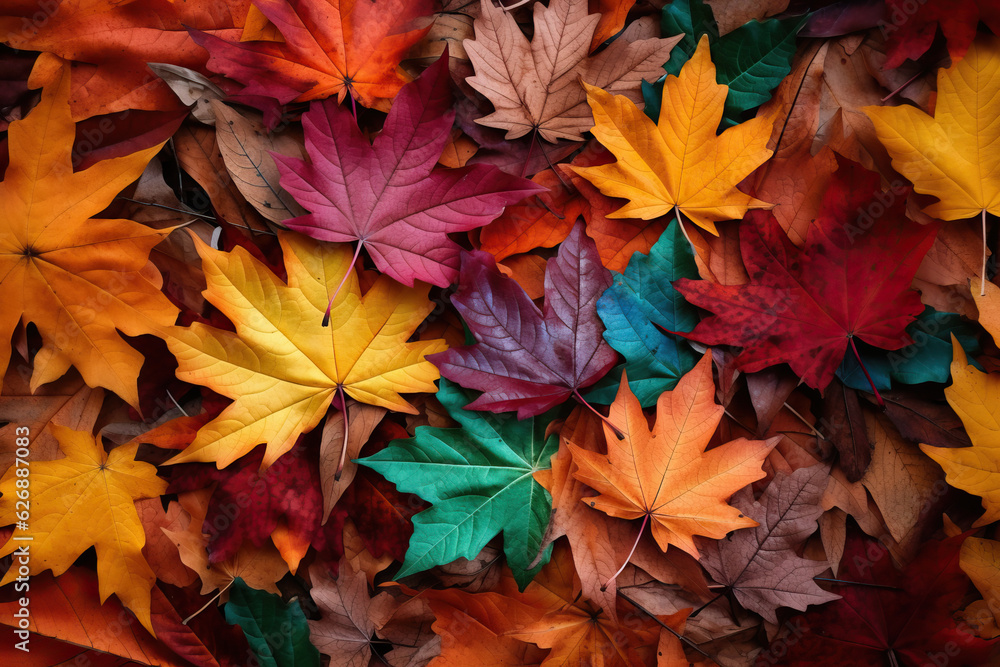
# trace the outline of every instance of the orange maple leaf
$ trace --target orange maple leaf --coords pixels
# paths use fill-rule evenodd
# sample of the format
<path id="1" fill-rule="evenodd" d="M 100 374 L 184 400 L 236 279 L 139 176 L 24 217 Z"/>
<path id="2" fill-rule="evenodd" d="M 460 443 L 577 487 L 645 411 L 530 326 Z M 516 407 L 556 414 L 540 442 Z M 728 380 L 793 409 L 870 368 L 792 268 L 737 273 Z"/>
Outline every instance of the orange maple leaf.
<path id="1" fill-rule="evenodd" d="M 335 0 L 256 0 L 255 5 L 280 32 L 285 41 L 233 41 L 192 30 L 192 38 L 211 53 L 209 67 L 246 85 L 241 94 L 273 97 L 281 103 L 311 101 L 336 95 L 342 103 L 349 91 L 362 105 L 388 110 L 389 101 L 409 79 L 398 65 L 407 52 L 431 27 L 416 27 L 416 20 L 431 14 L 431 3 L 427 0 L 382 0 L 378 3 Z"/>
<path id="2" fill-rule="evenodd" d="M 0 288 L 5 300 L 0 319 L 0 374 L 5 371 L 11 355 L 11 337 L 20 320 L 35 324 L 45 344 L 35 358 L 31 390 L 62 376 L 73 364 L 91 387 L 107 387 L 136 407 L 138 403 L 136 379 L 144 357 L 121 338 L 116 329 L 132 337 L 154 332 L 174 323 L 178 311 L 160 291 L 161 276 L 148 260 L 150 251 L 172 230 L 155 230 L 126 219 L 90 219 L 108 206 L 124 186 L 138 178 L 162 144 L 122 157 L 104 160 L 82 171 L 74 172 L 72 158 L 75 128 L 67 101 L 70 89 L 68 66 L 43 92 L 41 102 L 25 119 L 11 124 L 9 133 L 10 163 L 0 187 L 0 199 L 4 204 L 4 216 L 0 228 Z"/>
<path id="3" fill-rule="evenodd" d="M 663 552 L 672 544 L 698 558 L 693 536 L 700 535 L 720 539 L 732 530 L 759 525 L 725 502 L 731 495 L 748 484 L 764 477 L 763 460 L 781 438 L 775 437 L 762 442 L 741 438 L 705 452 L 725 409 L 715 403 L 710 353 L 706 353 L 698 364 L 680 380 L 674 390 L 661 394 L 657 403 L 657 420 L 651 432 L 638 401 L 630 390 L 624 374 L 618 394 L 607 418 L 625 437 L 620 441 L 608 425 L 604 426 L 608 449 L 607 455 L 589 451 L 568 442 L 574 461 L 579 467 L 576 477 L 602 495 L 582 500 L 611 516 L 625 519 L 652 518 L 652 534 Z"/>

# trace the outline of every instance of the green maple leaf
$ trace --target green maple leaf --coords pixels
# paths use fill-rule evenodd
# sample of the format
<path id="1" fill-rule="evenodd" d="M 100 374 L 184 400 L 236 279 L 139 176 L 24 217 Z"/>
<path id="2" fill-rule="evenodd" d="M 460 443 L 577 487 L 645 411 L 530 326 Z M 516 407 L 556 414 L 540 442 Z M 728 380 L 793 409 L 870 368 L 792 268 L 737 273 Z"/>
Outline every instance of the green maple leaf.
<path id="1" fill-rule="evenodd" d="M 553 417 L 551 412 L 537 417 L 518 421 L 514 413 L 496 414 L 463 410 L 476 396 L 443 379 L 436 397 L 461 428 L 418 427 L 414 438 L 395 441 L 376 454 L 356 461 L 377 471 L 404 492 L 417 494 L 433 506 L 413 516 L 414 531 L 398 578 L 462 558 L 473 559 L 492 538 L 503 532 L 505 557 L 522 589 L 549 559 L 551 544 L 533 567 L 529 568 L 538 555 L 551 511 L 551 495 L 533 479 L 533 472 L 550 468 L 550 459 L 559 447 L 556 435 L 545 438 L 546 427 Z"/>
<path id="2" fill-rule="evenodd" d="M 677 75 L 683 65 L 693 54 L 702 35 L 709 35 L 711 55 L 717 71 L 717 82 L 729 87 L 722 124 L 724 128 L 741 122 L 743 113 L 760 105 L 770 99 L 773 90 L 791 70 L 791 61 L 795 51 L 795 36 L 805 24 L 806 16 L 780 20 L 751 21 L 724 36 L 719 37 L 711 7 L 698 0 L 677 0 L 663 7 L 661 18 L 661 34 L 666 36 L 682 34 L 684 39 L 674 47 L 664 68 L 668 74 Z M 646 114 L 655 121 L 659 116 L 664 78 L 652 83 L 642 82 Z"/>

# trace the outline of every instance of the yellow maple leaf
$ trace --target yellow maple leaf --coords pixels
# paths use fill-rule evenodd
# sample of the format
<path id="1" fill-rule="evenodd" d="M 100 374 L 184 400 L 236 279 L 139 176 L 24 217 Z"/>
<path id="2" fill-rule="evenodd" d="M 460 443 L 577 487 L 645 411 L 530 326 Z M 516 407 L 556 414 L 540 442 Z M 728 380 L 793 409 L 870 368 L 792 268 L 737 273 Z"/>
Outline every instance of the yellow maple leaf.
<path id="1" fill-rule="evenodd" d="M 328 246 L 291 232 L 278 232 L 288 276 L 287 285 L 241 247 L 229 252 L 215 250 L 196 239 L 208 286 L 204 294 L 236 327 L 235 334 L 195 322 L 190 328 L 175 328 L 167 345 L 179 362 L 178 378 L 204 386 L 235 400 L 216 418 L 201 428 L 191 445 L 166 463 L 215 461 L 221 469 L 262 443 L 268 443 L 261 469 L 268 467 L 293 446 L 298 436 L 316 426 L 333 401 L 338 388 L 358 401 L 416 415 L 417 411 L 399 395 L 404 392 L 434 392 L 439 370 L 424 357 L 448 348 L 443 340 L 406 342 L 434 305 L 427 299 L 428 285 L 406 287 L 382 275 L 362 297 L 356 272 L 351 269 L 352 253 L 348 245 Z M 351 270 L 330 310 L 330 327 L 321 326 L 332 286 Z"/>
<path id="2" fill-rule="evenodd" d="M 574 171 L 590 181 L 606 195 L 630 200 L 628 204 L 606 217 L 654 219 L 665 215 L 673 208 L 678 218 L 682 212 L 699 226 L 718 236 L 714 222 L 744 217 L 748 208 L 768 208 L 772 206 L 737 190 L 735 186 L 773 154 L 766 146 L 770 136 L 771 121 L 761 116 L 717 134 L 729 87 L 716 83 L 716 71 L 710 57 L 707 35 L 703 36 L 695 53 L 676 76 L 668 75 L 665 82 L 659 123 L 655 124 L 627 98 L 584 84 L 595 121 L 594 136 L 616 156 L 617 163 L 593 167 L 571 167 Z"/>
<path id="3" fill-rule="evenodd" d="M 664 552 L 671 543 L 698 559 L 694 535 L 722 538 L 730 531 L 759 525 L 726 502 L 731 495 L 748 484 L 766 476 L 760 465 L 780 437 L 758 442 L 740 438 L 705 452 L 725 410 L 714 401 L 715 387 L 712 378 L 710 351 L 672 390 L 661 394 L 657 402 L 657 420 L 651 432 L 638 401 L 631 391 L 624 375 L 608 419 L 625 437 L 621 440 L 605 425 L 608 454 L 602 455 L 569 443 L 570 452 L 579 469 L 575 474 L 578 479 L 600 493 L 599 497 L 582 499 L 587 504 L 612 516 L 624 519 L 652 518 L 652 534 Z"/>
<path id="4" fill-rule="evenodd" d="M 937 100 L 933 117 L 911 104 L 894 107 L 869 106 L 862 108 L 875 125 L 876 134 L 891 155 L 893 167 L 912 182 L 917 192 L 937 196 L 940 201 L 925 208 L 927 215 L 946 220 L 970 218 L 986 211 L 1000 216 L 1000 38 L 983 35 L 970 48 L 965 57 L 946 69 L 939 70 L 937 84 Z"/>
<path id="5" fill-rule="evenodd" d="M 141 553 L 146 537 L 133 500 L 161 496 L 167 489 L 167 482 L 157 477 L 155 466 L 134 459 L 138 444 L 117 447 L 107 454 L 93 435 L 53 424 L 49 426 L 67 457 L 59 460 L 31 462 L 30 467 L 11 466 L 0 480 L 0 526 L 25 520 L 17 515 L 25 508 L 25 498 L 31 498 L 27 531 L 19 527 L 0 550 L 0 557 L 15 553 L 14 563 L 0 582 L 0 587 L 16 579 L 25 565 L 33 576 L 49 568 L 57 576 L 65 572 L 90 545 L 96 548 L 101 603 L 113 593 L 133 612 L 147 630 L 153 633 L 150 615 L 150 591 L 157 578 Z M 20 548 L 27 548 L 29 554 L 21 560 Z M 18 472 L 31 470 L 26 478 Z"/>
<path id="6" fill-rule="evenodd" d="M 946 481 L 949 485 L 981 497 L 985 513 L 973 525 L 980 526 L 1000 520 L 1000 409 L 1000 375 L 984 373 L 967 363 L 966 352 L 952 335 L 954 354 L 951 370 L 953 384 L 945 389 L 946 398 L 961 420 L 972 443 L 973 447 L 943 448 L 920 443 L 921 450 L 941 465 L 946 474 Z"/>
<path id="7" fill-rule="evenodd" d="M 983 240 L 981 295 L 986 291 L 986 212 L 1000 216 L 1000 38 L 984 34 L 975 41 L 964 58 L 938 73 L 936 106 L 933 117 L 916 107 L 908 105 L 893 107 L 870 106 L 862 108 L 874 124 L 877 136 L 891 156 L 893 167 L 913 183 L 915 192 L 937 196 L 939 201 L 922 209 L 929 215 L 947 221 L 981 216 Z"/>
<path id="8" fill-rule="evenodd" d="M 106 208 L 126 185 L 138 178 L 162 144 L 127 156 L 103 160 L 82 171 L 73 172 L 72 153 L 76 129 L 69 109 L 70 79 L 68 65 L 53 83 L 44 87 L 40 103 L 24 119 L 11 123 L 9 130 L 10 163 L 0 187 L 3 217 L 0 221 L 0 291 L 4 296 L 4 306 L 0 311 L 0 376 L 5 372 L 11 355 L 11 337 L 20 320 L 36 324 L 44 345 L 35 358 L 31 390 L 61 377 L 73 364 L 89 386 L 107 387 L 136 407 L 138 403 L 136 380 L 144 357 L 123 340 L 116 329 L 134 337 L 174 324 L 178 311 L 160 291 L 160 273 L 148 262 L 149 251 L 172 230 L 155 230 L 130 220 L 90 218 Z"/>

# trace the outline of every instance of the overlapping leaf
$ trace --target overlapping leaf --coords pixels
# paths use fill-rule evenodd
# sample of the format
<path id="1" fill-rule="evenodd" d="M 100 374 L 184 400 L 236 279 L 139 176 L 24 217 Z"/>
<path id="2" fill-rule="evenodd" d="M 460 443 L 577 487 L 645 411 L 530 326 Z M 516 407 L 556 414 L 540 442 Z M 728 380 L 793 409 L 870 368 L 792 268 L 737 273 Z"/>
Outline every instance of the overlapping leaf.
<path id="1" fill-rule="evenodd" d="M 436 168 L 455 114 L 447 110 L 451 102 L 447 57 L 443 57 L 415 82 L 402 89 L 379 135 L 372 145 L 361 133 L 350 113 L 330 101 L 314 104 L 303 118 L 309 162 L 286 156 L 274 155 L 281 173 L 281 183 L 311 214 L 285 221 L 286 226 L 323 241 L 356 242 L 367 248 L 380 271 L 409 286 L 418 280 L 446 287 L 457 277 L 459 247 L 446 235 L 482 226 L 500 214 L 505 206 L 542 190 L 539 186 L 484 164 L 454 169 Z"/>
<path id="2" fill-rule="evenodd" d="M 912 342 L 904 330 L 923 309 L 918 293 L 910 289 L 913 276 L 934 239 L 934 225 L 919 226 L 903 218 L 904 202 L 899 199 L 881 218 L 849 220 L 848 216 L 865 207 L 879 191 L 879 176 L 846 163 L 837 171 L 837 184 L 825 194 L 823 215 L 812 224 L 803 249 L 796 248 L 770 214 L 752 214 L 740 228 L 742 256 L 752 281 L 748 285 L 730 286 L 681 279 L 675 286 L 691 303 L 719 314 L 701 321 L 688 337 L 711 345 L 726 344 L 744 347 L 736 362 L 740 368 L 751 372 L 784 362 L 809 385 L 822 390 L 830 383 L 854 337 L 883 349 L 896 350 Z M 891 252 L 892 261 L 885 261 L 885 253 Z"/>
<path id="3" fill-rule="evenodd" d="M 65 572 L 82 553 L 92 546 L 96 546 L 101 602 L 113 593 L 130 609 L 148 630 L 152 631 L 150 612 L 150 590 L 157 579 L 140 552 L 146 540 L 133 500 L 162 495 L 166 490 L 166 482 L 157 477 L 155 466 L 134 459 L 138 445 L 117 447 L 108 455 L 91 434 L 53 425 L 52 430 L 67 458 L 31 464 L 29 477 L 18 475 L 17 471 L 29 469 L 26 465 L 9 467 L 0 480 L 0 526 L 21 522 L 21 528 L 0 549 L 0 555 L 6 556 L 27 545 L 29 556 L 19 561 L 32 575 L 50 569 L 57 576 Z M 0 584 L 7 584 L 18 576 L 19 566 L 11 566 Z M 17 536 L 31 538 L 27 541 L 16 541 Z M 17 508 L 19 488 L 21 492 L 21 506 Z M 19 518 L 18 510 L 30 509 Z M 29 484 L 17 484 L 26 478 Z"/>
<path id="4" fill-rule="evenodd" d="M 413 516 L 414 531 L 399 577 L 450 562 L 460 557 L 471 559 L 495 536 L 502 531 L 508 563 L 522 588 L 547 560 L 551 546 L 536 566 L 529 567 L 539 554 L 551 510 L 551 495 L 532 478 L 533 472 L 550 467 L 549 460 L 556 450 L 558 440 L 544 435 L 552 415 L 519 420 L 507 415 L 476 413 L 463 409 L 471 395 L 443 379 L 437 398 L 462 429 L 418 427 L 414 438 L 395 441 L 387 448 L 358 462 L 375 470 L 397 485 L 400 490 L 417 494 L 433 506 Z"/>
<path id="5" fill-rule="evenodd" d="M 547 262 L 545 277 L 545 309 L 541 312 L 517 284 L 499 273 L 491 256 L 481 252 L 463 254 L 460 290 L 451 300 L 478 342 L 474 345 L 453 348 L 432 358 L 444 377 L 484 393 L 466 407 L 497 412 L 517 410 L 519 418 L 538 415 L 557 405 L 604 375 L 615 363 L 615 353 L 601 337 L 603 329 L 596 312 L 596 301 L 611 284 L 611 275 L 601 264 L 594 242 L 584 234 L 583 225 L 579 223 L 560 246 L 558 255 Z"/>
<path id="6" fill-rule="evenodd" d="M 293 446 L 298 436 L 314 427 L 325 414 L 339 390 L 360 401 L 403 412 L 416 412 L 398 393 L 433 390 L 438 371 L 424 357 L 445 348 L 443 340 L 406 342 L 412 333 L 434 306 L 426 299 L 427 287 L 406 288 L 387 277 L 380 277 L 362 297 L 347 247 L 328 249 L 298 234 L 282 233 L 278 235 L 284 252 L 287 285 L 241 247 L 224 253 L 196 241 L 209 285 L 205 296 L 235 324 L 235 334 L 197 323 L 188 328 L 175 328 L 167 344 L 179 363 L 178 378 L 207 386 L 235 400 L 220 415 L 200 429 L 194 441 L 170 462 L 215 461 L 221 469 L 262 443 L 268 443 L 261 467 L 269 466 Z M 323 315 L 333 289 L 350 270 L 332 308 L 329 328 L 322 326 Z"/>
<path id="7" fill-rule="evenodd" d="M 643 33 L 652 36 L 644 21 L 635 22 L 626 31 L 599 53 L 589 57 L 592 38 L 601 16 L 588 13 L 588 0 L 553 0 L 548 7 L 540 3 L 534 5 L 534 36 L 529 44 L 513 16 L 488 0 L 481 0 L 480 16 L 475 21 L 476 40 L 465 40 L 464 45 L 477 74 L 467 79 L 467 83 L 487 97 L 495 107 L 495 112 L 476 121 L 482 124 L 507 130 L 506 139 L 514 139 L 535 130 L 545 140 L 554 142 L 558 139 L 582 140 L 582 134 L 592 126 L 592 116 L 585 103 L 586 94 L 579 81 L 626 96 L 637 103 L 641 99 L 639 82 L 655 79 L 679 37 L 640 39 Z"/>
<path id="8" fill-rule="evenodd" d="M 592 506 L 612 516 L 624 519 L 649 518 L 654 538 L 664 552 L 672 544 L 696 557 L 699 553 L 692 536 L 703 535 L 718 539 L 733 530 L 756 526 L 756 522 L 725 502 L 738 489 L 764 476 L 761 464 L 778 440 L 752 441 L 742 438 L 705 452 L 722 416 L 723 408 L 713 401 L 714 387 L 711 375 L 711 356 L 706 354 L 693 370 L 683 377 L 673 391 L 662 393 L 657 402 L 657 420 L 651 431 L 637 400 L 630 390 L 624 375 L 617 399 L 612 405 L 608 419 L 624 436 L 623 441 L 605 424 L 608 455 L 587 451 L 570 443 L 569 448 L 579 469 L 574 476 L 602 495 L 586 501 Z"/>
<path id="9" fill-rule="evenodd" d="M 376 106 L 393 97 L 408 80 L 398 65 L 408 49 L 423 36 L 429 26 L 417 27 L 414 21 L 431 13 L 430 0 L 381 0 L 377 3 L 346 0 L 255 0 L 254 5 L 279 31 L 283 41 L 255 40 L 248 41 L 192 30 L 192 38 L 211 53 L 208 67 L 243 83 L 242 95 L 272 97 L 281 103 L 309 101 L 335 96 L 341 103 L 348 94 L 365 106 Z"/>
<path id="10" fill-rule="evenodd" d="M 742 217 L 749 208 L 765 208 L 769 205 L 737 190 L 735 186 L 773 153 L 766 145 L 770 136 L 770 122 L 761 116 L 716 135 L 725 107 L 726 88 L 716 83 L 716 71 L 710 57 L 707 37 L 702 37 L 697 49 L 677 77 L 668 77 L 664 86 L 662 107 L 658 123 L 654 124 L 626 97 L 609 94 L 594 86 L 586 86 L 595 121 L 594 135 L 619 160 L 611 165 L 573 169 L 609 196 L 629 199 L 629 203 L 608 217 L 632 217 L 651 219 L 665 215 L 675 208 L 704 229 L 716 235 L 715 222 Z"/>
<path id="11" fill-rule="evenodd" d="M 0 371 L 5 371 L 11 355 L 11 338 L 20 321 L 36 325 L 44 343 L 35 360 L 32 389 L 59 378 L 73 365 L 90 385 L 106 387 L 138 406 L 136 380 L 144 357 L 122 339 L 116 329 L 132 336 L 154 333 L 174 323 L 178 311 L 160 291 L 160 272 L 148 268 L 149 251 L 164 238 L 166 233 L 123 219 L 91 219 L 105 208 L 124 187 L 137 178 L 160 147 L 155 146 L 127 156 L 101 161 L 84 171 L 74 172 L 72 155 L 75 129 L 67 103 L 70 85 L 68 67 L 44 89 L 41 102 L 25 119 L 11 124 L 8 139 L 11 157 L 0 191 L 5 213 L 0 232 L 0 288 L 6 296 L 0 320 Z"/>

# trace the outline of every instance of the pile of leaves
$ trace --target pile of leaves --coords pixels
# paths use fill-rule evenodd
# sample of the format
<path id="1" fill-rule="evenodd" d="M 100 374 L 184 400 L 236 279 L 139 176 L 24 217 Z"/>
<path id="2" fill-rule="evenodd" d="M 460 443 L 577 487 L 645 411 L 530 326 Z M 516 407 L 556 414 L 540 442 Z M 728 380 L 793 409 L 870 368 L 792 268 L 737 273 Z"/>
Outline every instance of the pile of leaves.
<path id="1" fill-rule="evenodd" d="M 988 665 L 1000 660 L 1000 292 L 994 255 L 1000 244 L 1000 9 L 985 0 L 798 1 L 496 0 L 11 0 L 0 7 L 0 296 L 0 616 L 3 664 L 212 666 L 685 665 Z"/>

